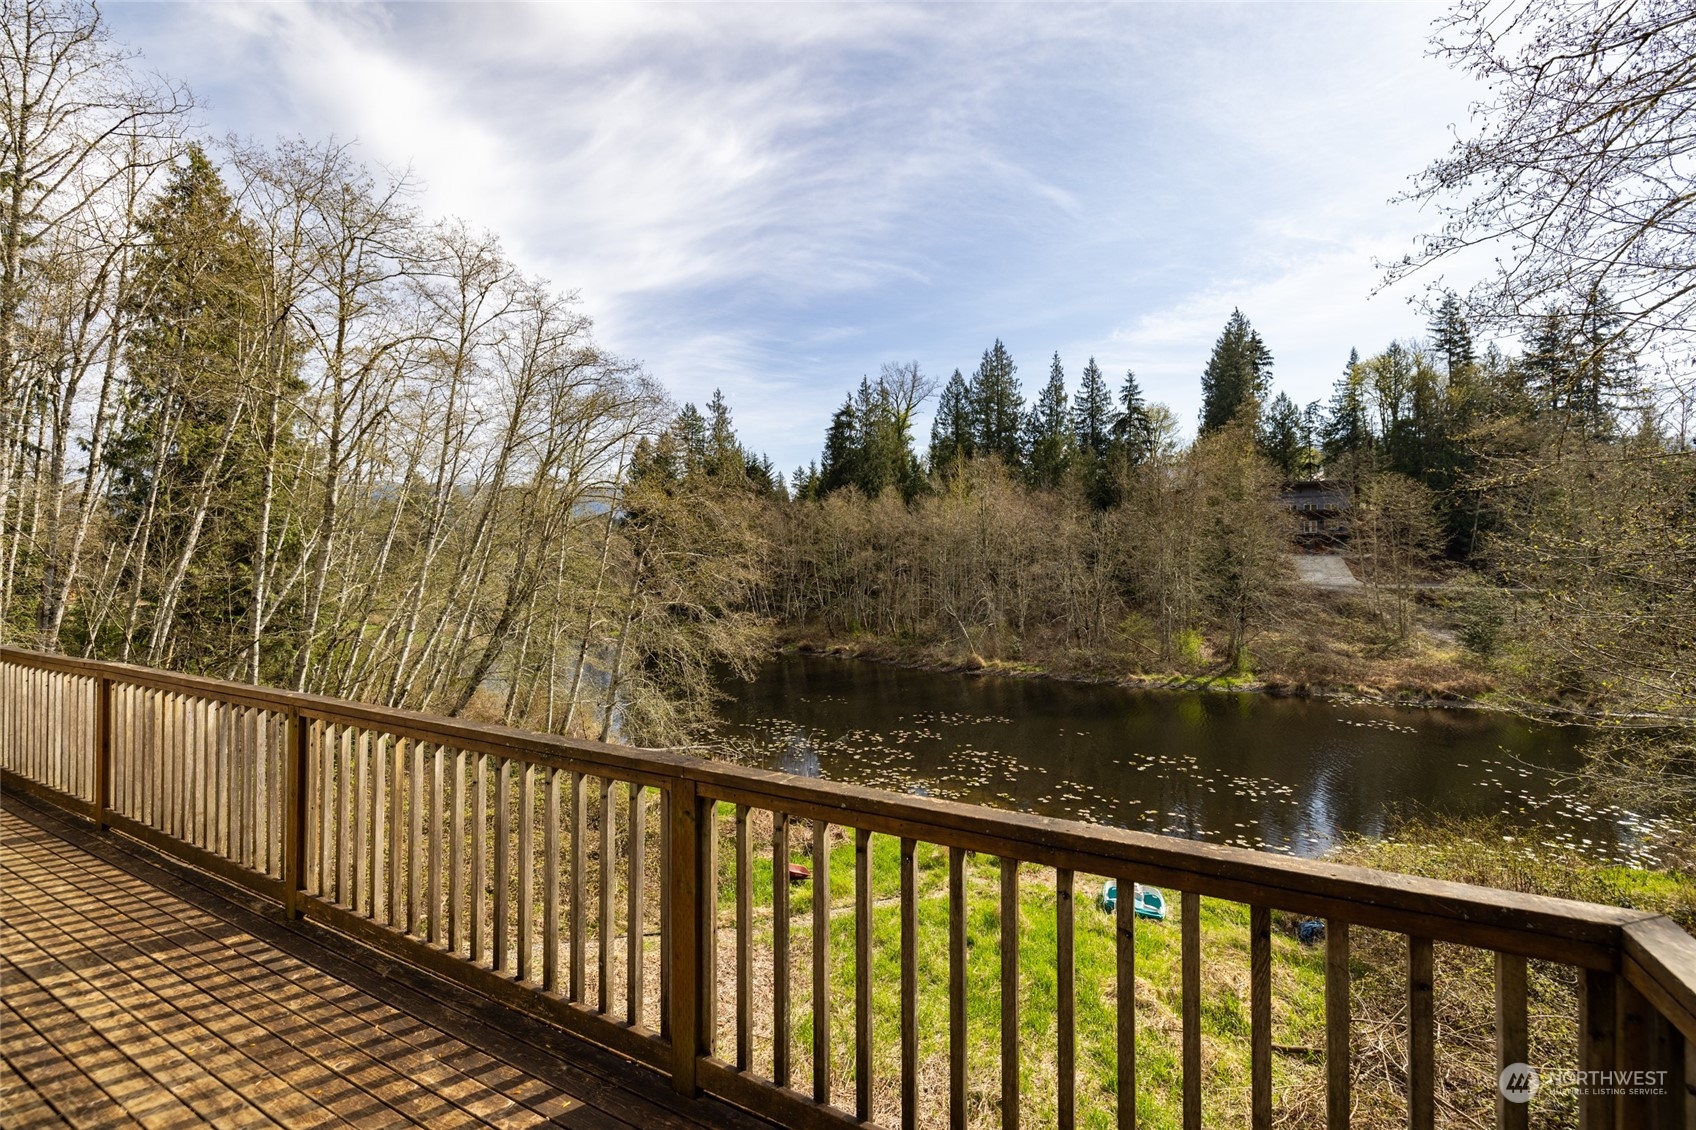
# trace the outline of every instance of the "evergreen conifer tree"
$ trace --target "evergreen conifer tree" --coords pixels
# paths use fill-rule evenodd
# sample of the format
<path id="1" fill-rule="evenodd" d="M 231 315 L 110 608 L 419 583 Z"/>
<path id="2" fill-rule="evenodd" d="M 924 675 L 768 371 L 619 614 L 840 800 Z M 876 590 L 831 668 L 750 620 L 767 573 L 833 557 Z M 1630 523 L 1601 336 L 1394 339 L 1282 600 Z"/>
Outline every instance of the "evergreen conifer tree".
<path id="1" fill-rule="evenodd" d="M 1350 357 L 1343 376 L 1335 382 L 1321 431 L 1321 444 L 1328 473 L 1340 472 L 1349 476 L 1360 470 L 1359 461 L 1368 456 L 1374 443 L 1358 349 L 1351 349 Z"/>
<path id="2" fill-rule="evenodd" d="M 1001 457 L 1010 469 L 1020 469 L 1023 464 L 1022 437 L 1024 412 L 1022 396 L 1016 374 L 1017 368 L 1002 342 L 998 338 L 991 348 L 986 350 L 969 386 L 969 397 L 975 429 L 976 453 Z"/>
<path id="3" fill-rule="evenodd" d="M 1080 390 L 1073 403 L 1073 427 L 1076 445 L 1079 451 L 1099 459 L 1106 455 L 1116 417 L 1112 396 L 1102 372 L 1092 355 L 1083 370 Z"/>
<path id="4" fill-rule="evenodd" d="M 1234 309 L 1215 345 L 1202 379 L 1203 404 L 1201 413 L 1200 430 L 1205 433 L 1219 429 L 1245 412 L 1257 412 L 1270 384 L 1273 357 L 1265 344 L 1239 309 Z"/>
<path id="5" fill-rule="evenodd" d="M 833 416 L 827 433 L 819 477 L 820 494 L 826 494 L 860 482 L 863 474 L 863 448 L 859 413 L 852 398 L 848 397 Z"/>
<path id="6" fill-rule="evenodd" d="M 1052 359 L 1049 379 L 1041 391 L 1027 418 L 1025 449 L 1029 453 L 1027 471 L 1031 484 L 1038 489 L 1056 489 L 1064 479 L 1070 464 L 1073 445 L 1067 403 L 1064 372 L 1060 356 L 1056 351 Z"/>
<path id="7" fill-rule="evenodd" d="M 1432 347 L 1446 361 L 1446 374 L 1451 382 L 1458 381 L 1476 362 L 1471 333 L 1455 294 L 1451 291 L 1446 293 L 1428 326 Z"/>
<path id="8" fill-rule="evenodd" d="M 1127 370 L 1120 392 L 1120 412 L 1113 425 L 1112 434 L 1113 448 L 1123 464 L 1133 467 L 1145 460 L 1152 451 L 1154 440 L 1154 424 L 1138 381 L 1133 370 Z"/>
<path id="9" fill-rule="evenodd" d="M 1303 420 L 1301 412 L 1287 394 L 1280 391 L 1262 415 L 1257 440 L 1262 454 L 1277 467 L 1286 479 L 1301 478 L 1306 444 L 1303 439 Z"/>
<path id="10" fill-rule="evenodd" d="M 972 413 L 970 390 L 962 373 L 956 369 L 943 388 L 933 423 L 929 451 L 929 463 L 933 473 L 944 474 L 974 455 L 976 443 L 976 428 Z"/>

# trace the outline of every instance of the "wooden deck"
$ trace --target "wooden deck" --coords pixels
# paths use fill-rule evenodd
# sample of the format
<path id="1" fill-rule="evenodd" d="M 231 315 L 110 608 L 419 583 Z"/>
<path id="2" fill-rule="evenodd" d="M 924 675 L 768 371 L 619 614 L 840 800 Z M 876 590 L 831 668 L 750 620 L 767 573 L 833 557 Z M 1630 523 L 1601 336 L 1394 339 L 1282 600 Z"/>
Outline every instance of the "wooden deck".
<path id="1" fill-rule="evenodd" d="M 331 1124 L 525 1127 L 543 1125 L 661 1130 L 731 1126 L 751 1130 L 768 1125 L 718 1102 L 677 1097 L 662 1078 L 609 1053 L 348 944 L 320 928 L 282 923 L 170 863 L 142 859 L 36 806 L 7 796 L 0 818 L 0 1117 L 6 1126 L 315 1126 Z"/>

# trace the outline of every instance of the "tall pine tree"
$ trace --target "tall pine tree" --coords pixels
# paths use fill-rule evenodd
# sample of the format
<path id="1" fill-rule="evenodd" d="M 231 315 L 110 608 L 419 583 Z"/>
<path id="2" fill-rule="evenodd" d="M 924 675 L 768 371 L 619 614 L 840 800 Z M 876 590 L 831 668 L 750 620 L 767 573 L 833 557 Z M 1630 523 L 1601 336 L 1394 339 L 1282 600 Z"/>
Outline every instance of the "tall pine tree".
<path id="1" fill-rule="evenodd" d="M 1071 462 L 1072 440 L 1063 367 L 1057 351 L 1052 358 L 1049 379 L 1041 391 L 1027 419 L 1025 448 L 1028 452 L 1027 476 L 1036 489 L 1051 490 L 1057 488 L 1065 478 Z"/>
<path id="2" fill-rule="evenodd" d="M 1073 428 L 1076 446 L 1080 453 L 1085 453 L 1098 459 L 1105 456 L 1112 437 L 1112 429 L 1116 419 L 1112 396 L 1103 374 L 1092 355 L 1083 370 L 1080 389 L 1073 403 Z"/>
<path id="3" fill-rule="evenodd" d="M 972 458 L 976 447 L 976 428 L 973 416 L 970 390 L 962 373 L 957 368 L 943 388 L 933 422 L 929 451 L 929 463 L 933 473 L 945 475 L 961 463 Z"/>
<path id="4" fill-rule="evenodd" d="M 1477 363 L 1470 329 L 1464 317 L 1458 298 L 1451 291 L 1445 293 L 1428 326 L 1431 347 L 1445 360 L 1447 377 L 1452 382 L 1460 380 Z"/>
<path id="5" fill-rule="evenodd" d="M 1234 309 L 1215 345 L 1202 379 L 1203 402 L 1200 425 L 1201 432 L 1206 433 L 1219 429 L 1243 414 L 1257 412 L 1270 386 L 1273 359 L 1270 351 L 1239 309 Z"/>
<path id="6" fill-rule="evenodd" d="M 986 350 L 969 386 L 969 397 L 975 430 L 975 446 L 978 454 L 1000 456 L 1009 468 L 1018 469 L 1023 465 L 1022 437 L 1024 412 L 1022 395 L 1016 374 L 1017 368 L 1002 342 L 998 339 Z"/>

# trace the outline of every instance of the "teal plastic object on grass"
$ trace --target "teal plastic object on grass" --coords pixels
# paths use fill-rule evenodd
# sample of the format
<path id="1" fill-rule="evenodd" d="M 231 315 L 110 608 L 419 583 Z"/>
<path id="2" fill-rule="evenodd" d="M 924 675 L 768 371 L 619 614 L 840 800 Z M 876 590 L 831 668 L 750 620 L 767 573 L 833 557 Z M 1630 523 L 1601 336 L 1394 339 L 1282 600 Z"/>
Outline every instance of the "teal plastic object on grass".
<path id="1" fill-rule="evenodd" d="M 1140 884 L 1133 884 L 1133 911 L 1139 917 L 1163 922 L 1168 917 L 1164 895 L 1158 888 L 1146 887 Z M 1099 900 L 1099 905 L 1104 911 L 1113 912 L 1117 909 L 1118 892 L 1117 879 L 1108 879 L 1104 885 Z"/>

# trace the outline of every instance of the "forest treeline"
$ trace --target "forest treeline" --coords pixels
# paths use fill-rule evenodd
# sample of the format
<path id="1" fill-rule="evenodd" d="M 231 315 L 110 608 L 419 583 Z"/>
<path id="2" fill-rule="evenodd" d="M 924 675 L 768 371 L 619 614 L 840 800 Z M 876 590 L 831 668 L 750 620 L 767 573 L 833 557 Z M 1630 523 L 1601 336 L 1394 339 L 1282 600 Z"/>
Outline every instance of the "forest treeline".
<path id="1" fill-rule="evenodd" d="M 1171 411 L 1145 402 L 1133 372 L 1113 392 L 1092 357 L 1072 388 L 1058 354 L 1028 405 L 1005 345 L 994 342 L 969 377 L 956 370 L 941 388 L 927 450 L 917 450 L 911 408 L 934 390 L 915 365 L 890 365 L 851 394 L 832 419 L 819 463 L 795 472 L 796 499 L 775 509 L 762 588 L 763 609 L 797 636 L 832 642 L 856 637 L 932 655 L 1020 661 L 1108 675 L 1136 672 L 1247 673 L 1257 666 L 1252 644 L 1262 632 L 1311 633 L 1335 619 L 1287 576 L 1299 515 L 1280 496 L 1286 483 L 1323 475 L 1352 499 L 1347 559 L 1371 586 L 1347 613 L 1379 654 L 1392 654 L 1413 635 L 1417 599 L 1450 606 L 1436 622 L 1459 633 L 1475 664 L 1503 675 L 1523 697 L 1619 713 L 1689 711 L 1693 486 L 1690 438 L 1657 400 L 1603 295 L 1576 311 L 1550 310 L 1517 356 L 1479 348 L 1454 295 L 1437 303 L 1423 339 L 1394 342 L 1367 358 L 1351 354 L 1328 399 L 1299 408 L 1272 384 L 1273 354 L 1240 310 L 1230 315 L 1200 376 L 1203 402 L 1195 440 L 1183 443 Z M 1413 587 L 1450 581 L 1441 593 Z"/>

